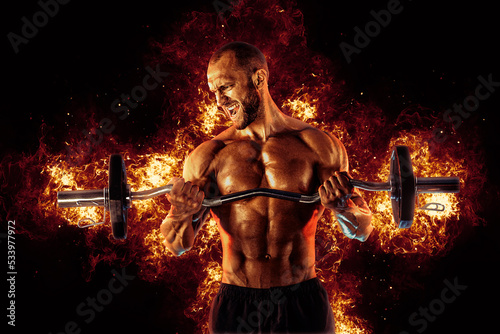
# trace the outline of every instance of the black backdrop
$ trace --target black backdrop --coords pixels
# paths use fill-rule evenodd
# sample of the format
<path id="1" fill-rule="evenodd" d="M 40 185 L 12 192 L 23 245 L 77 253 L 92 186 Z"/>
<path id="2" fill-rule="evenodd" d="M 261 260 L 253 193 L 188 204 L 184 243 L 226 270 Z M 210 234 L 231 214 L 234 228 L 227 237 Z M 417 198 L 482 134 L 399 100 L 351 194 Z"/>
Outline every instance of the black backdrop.
<path id="1" fill-rule="evenodd" d="M 4 3 L 2 13 L 3 30 L 2 69 L 3 78 L 0 131 L 2 155 L 35 152 L 38 147 L 42 122 L 51 125 L 53 131 L 64 132 L 66 122 L 76 122 L 65 112 L 69 97 L 86 100 L 88 96 L 102 93 L 117 85 L 130 88 L 137 82 L 134 74 L 137 68 L 143 68 L 143 57 L 148 51 L 148 41 L 168 34 L 184 12 L 196 11 L 216 11 L 211 0 L 163 2 L 147 0 L 126 2 L 114 1 L 74 1 L 60 6 L 58 13 L 28 43 L 19 46 L 19 53 L 15 53 L 7 37 L 8 32 L 20 32 L 23 16 L 29 17 L 40 8 L 36 1 L 23 1 Z M 494 81 L 500 81 L 498 36 L 499 31 L 497 7 L 487 1 L 441 2 L 418 0 L 403 2 L 404 10 L 348 64 L 339 49 L 339 42 L 352 42 L 355 26 L 362 26 L 371 19 L 369 10 L 386 8 L 388 1 L 301 1 L 297 3 L 304 15 L 309 46 L 341 64 L 339 79 L 345 80 L 347 89 L 362 102 L 376 104 L 390 116 L 399 113 L 410 101 L 437 111 L 443 111 L 473 92 L 479 75 L 492 75 Z M 107 285 L 111 277 L 110 268 L 98 266 L 96 274 L 90 283 L 85 283 L 77 258 L 82 255 L 82 249 L 71 247 L 72 231 L 62 231 L 49 244 L 18 237 L 16 251 L 18 271 L 16 291 L 17 313 L 15 332 L 29 328 L 32 333 L 59 333 L 75 315 L 75 306 Z M 499 294 L 495 277 L 499 251 L 496 240 L 498 232 L 497 192 L 476 194 L 485 204 L 486 210 L 481 214 L 489 224 L 476 228 L 469 235 L 462 238 L 452 252 L 443 259 L 442 269 L 436 273 L 435 288 L 425 292 L 427 302 L 438 296 L 443 286 L 443 279 L 457 277 L 468 286 L 467 291 L 427 328 L 425 333 L 486 332 L 494 326 Z M 81 328 L 83 333 L 119 332 L 130 333 L 133 327 L 144 326 L 137 332 L 152 333 L 188 333 L 194 324 L 177 309 L 167 287 L 163 289 L 135 279 L 90 325 Z M 488 179 L 493 186 L 499 183 L 497 159 L 499 151 L 499 91 L 489 97 L 458 131 L 468 131 L 479 126 L 484 149 L 487 153 Z M 153 97 L 144 112 L 127 120 L 129 124 L 117 129 L 116 136 L 126 139 L 133 127 L 133 137 L 142 138 L 155 133 L 156 128 L 151 119 L 159 115 L 161 102 Z M 7 213 L 3 213 L 1 225 L 5 231 Z M 376 328 L 386 333 L 381 319 Z M 5 295 L 2 299 L 2 310 L 7 307 Z M 45 277 L 37 272 L 50 272 L 51 276 Z M 8 321 L 3 315 L 2 326 Z M 6 244 L 2 238 L 2 251 Z"/>

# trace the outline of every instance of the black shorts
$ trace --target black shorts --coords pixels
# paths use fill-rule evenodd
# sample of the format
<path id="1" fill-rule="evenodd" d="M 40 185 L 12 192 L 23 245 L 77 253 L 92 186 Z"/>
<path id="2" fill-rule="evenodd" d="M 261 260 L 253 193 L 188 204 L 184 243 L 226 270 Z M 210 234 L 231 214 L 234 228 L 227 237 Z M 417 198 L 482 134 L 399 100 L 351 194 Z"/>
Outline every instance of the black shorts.
<path id="1" fill-rule="evenodd" d="M 222 283 L 218 292 L 211 306 L 209 327 L 212 334 L 241 333 L 335 333 L 334 318 L 329 302 L 327 292 L 317 277 L 294 285 L 264 289 L 259 289 L 243 287 Z"/>

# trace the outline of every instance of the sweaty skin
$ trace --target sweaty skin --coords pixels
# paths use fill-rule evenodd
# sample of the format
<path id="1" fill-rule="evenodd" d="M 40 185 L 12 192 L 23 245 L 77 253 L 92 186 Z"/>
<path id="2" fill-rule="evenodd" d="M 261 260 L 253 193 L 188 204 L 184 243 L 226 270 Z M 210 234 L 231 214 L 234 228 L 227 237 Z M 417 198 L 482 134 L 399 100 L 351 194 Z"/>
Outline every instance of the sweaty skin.
<path id="1" fill-rule="evenodd" d="M 267 86 L 268 73 L 263 69 L 259 69 L 249 78 L 248 74 L 239 68 L 233 55 L 229 51 L 216 64 L 210 64 L 207 72 L 209 87 L 215 93 L 218 105 L 233 122 L 233 126 L 195 149 L 186 160 L 182 178 L 172 178 L 173 188 L 168 198 L 172 205 L 170 212 L 160 228 L 165 238 L 164 244 L 174 255 L 180 255 L 192 247 L 196 235 L 210 215 L 216 220 L 221 238 L 223 252 L 222 267 L 223 271 L 222 282 L 252 288 L 265 288 L 295 284 L 315 277 L 315 235 L 317 222 L 326 208 L 334 211 L 343 232 L 346 236 L 365 242 L 372 230 L 371 213 L 362 197 L 349 185 L 347 177 L 337 172 L 348 171 L 348 158 L 344 147 L 338 139 L 303 122 L 285 115 L 279 109 L 270 96 Z M 259 197 L 233 202 L 209 210 L 200 206 L 203 198 L 223 195 L 255 188 L 270 188 L 306 194 L 312 194 L 319 190 L 321 204 L 302 204 L 273 198 Z M 227 109 L 236 103 L 236 109 Z"/>

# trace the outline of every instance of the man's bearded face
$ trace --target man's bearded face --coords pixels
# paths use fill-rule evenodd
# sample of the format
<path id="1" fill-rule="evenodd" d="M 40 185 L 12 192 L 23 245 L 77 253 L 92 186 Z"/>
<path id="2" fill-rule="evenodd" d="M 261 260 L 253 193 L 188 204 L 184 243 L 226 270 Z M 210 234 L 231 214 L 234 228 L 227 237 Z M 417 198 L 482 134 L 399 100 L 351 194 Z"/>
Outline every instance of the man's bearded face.
<path id="1" fill-rule="evenodd" d="M 248 90 L 246 96 L 241 100 L 236 99 L 228 101 L 225 105 L 228 112 L 227 114 L 231 119 L 236 128 L 239 130 L 245 129 L 249 125 L 257 118 L 261 100 L 259 95 L 250 78 L 248 78 L 247 86 Z"/>
<path id="2" fill-rule="evenodd" d="M 259 116 L 261 107 L 261 98 L 257 89 L 253 84 L 251 76 L 238 66 L 234 57 L 225 55 L 215 64 L 211 64 L 208 69 L 207 74 L 210 90 L 216 94 L 217 103 L 218 107 L 222 108 L 227 116 L 231 119 L 235 127 L 239 130 L 245 129 L 249 125 Z"/>

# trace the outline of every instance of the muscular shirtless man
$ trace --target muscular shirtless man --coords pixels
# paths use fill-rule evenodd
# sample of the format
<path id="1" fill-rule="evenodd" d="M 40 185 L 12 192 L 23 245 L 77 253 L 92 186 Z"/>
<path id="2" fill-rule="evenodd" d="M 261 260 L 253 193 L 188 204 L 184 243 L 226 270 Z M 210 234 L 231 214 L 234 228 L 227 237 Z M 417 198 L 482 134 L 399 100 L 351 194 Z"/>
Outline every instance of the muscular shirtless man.
<path id="1" fill-rule="evenodd" d="M 186 161 L 182 178 L 174 178 L 169 182 L 174 185 L 168 197 L 171 204 L 170 212 L 161 226 L 167 248 L 177 256 L 192 248 L 196 236 L 211 212 L 216 222 L 220 233 L 223 251 L 222 267 L 223 271 L 221 287 L 212 305 L 210 313 L 210 329 L 212 333 L 273 332 L 334 333 L 334 321 L 327 294 L 315 272 L 315 237 L 316 225 L 325 208 L 333 210 L 344 234 L 364 242 L 372 232 L 371 213 L 365 202 L 340 171 L 348 172 L 348 159 L 344 146 L 337 138 L 282 113 L 271 98 L 268 88 L 269 71 L 264 55 L 254 46 L 241 42 L 231 42 L 215 52 L 209 62 L 207 74 L 209 88 L 216 95 L 217 104 L 233 122 L 232 126 L 211 140 L 203 143 L 192 152 Z M 208 210 L 200 206 L 208 189 L 217 191 L 221 195 L 260 187 L 309 194 L 319 191 L 321 204 L 302 204 L 274 198 L 259 197 L 238 201 Z"/>

